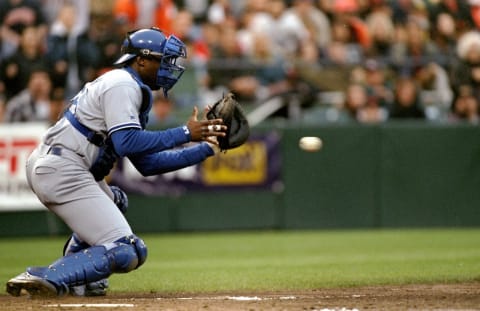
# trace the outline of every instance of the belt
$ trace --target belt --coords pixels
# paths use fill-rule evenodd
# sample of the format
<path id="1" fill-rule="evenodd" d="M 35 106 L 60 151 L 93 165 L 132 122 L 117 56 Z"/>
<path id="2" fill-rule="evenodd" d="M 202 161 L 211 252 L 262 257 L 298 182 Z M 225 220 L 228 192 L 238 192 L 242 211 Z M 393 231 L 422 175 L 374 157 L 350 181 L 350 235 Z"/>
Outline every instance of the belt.
<path id="1" fill-rule="evenodd" d="M 53 146 L 43 145 L 48 148 L 46 152 L 46 154 L 49 154 L 58 156 L 62 156 L 67 158 L 71 158 L 75 157 L 76 158 L 80 157 L 81 158 L 85 158 L 82 155 L 70 150 L 69 149 L 57 146 Z"/>
<path id="2" fill-rule="evenodd" d="M 44 143 L 42 143 L 39 147 L 39 154 L 40 156 L 45 155 L 52 155 L 64 158 L 79 163 L 85 163 L 85 165 L 88 165 L 87 160 L 85 156 L 69 149 L 68 148 L 61 145 L 48 145 Z"/>
<path id="3" fill-rule="evenodd" d="M 62 149 L 61 147 L 53 146 L 48 149 L 47 154 L 53 154 L 51 155 L 61 156 L 62 154 Z"/>

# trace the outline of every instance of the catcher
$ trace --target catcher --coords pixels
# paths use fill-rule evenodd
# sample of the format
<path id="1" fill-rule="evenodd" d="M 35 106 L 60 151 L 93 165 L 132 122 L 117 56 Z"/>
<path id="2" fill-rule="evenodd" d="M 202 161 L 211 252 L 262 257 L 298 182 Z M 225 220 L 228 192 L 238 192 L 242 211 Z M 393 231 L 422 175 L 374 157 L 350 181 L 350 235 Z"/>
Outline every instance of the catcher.
<path id="1" fill-rule="evenodd" d="M 73 233 L 64 250 L 64 256 L 47 266 L 29 267 L 22 273 L 7 282 L 6 289 L 9 294 L 19 297 L 24 289 L 31 295 L 48 296 L 58 296 L 73 293 L 84 295 L 103 295 L 108 285 L 107 278 L 113 273 L 126 273 L 138 268 L 144 263 L 147 257 L 147 247 L 142 239 L 135 235 L 123 214 L 128 204 L 127 195 L 117 187 L 109 187 L 104 180 L 118 159 L 126 156 L 141 174 L 148 176 L 171 171 L 199 163 L 219 152 L 242 144 L 248 137 L 248 122 L 236 123 L 241 113 L 236 104 L 229 95 L 213 106 L 208 119 L 198 120 L 196 107 L 185 125 L 161 131 L 145 131 L 152 102 L 152 90 L 162 90 L 165 94 L 175 85 L 185 69 L 177 64 L 177 59 L 186 57 L 186 45 L 173 35 L 167 36 L 156 27 L 128 33 L 122 47 L 123 54 L 116 62 L 117 68 L 106 73 L 89 83 L 71 100 L 71 104 L 61 119 L 46 132 L 42 143 L 31 153 L 26 165 L 27 180 L 40 201 L 67 224 Z M 181 147 L 187 142 L 197 142 L 187 147 Z"/>

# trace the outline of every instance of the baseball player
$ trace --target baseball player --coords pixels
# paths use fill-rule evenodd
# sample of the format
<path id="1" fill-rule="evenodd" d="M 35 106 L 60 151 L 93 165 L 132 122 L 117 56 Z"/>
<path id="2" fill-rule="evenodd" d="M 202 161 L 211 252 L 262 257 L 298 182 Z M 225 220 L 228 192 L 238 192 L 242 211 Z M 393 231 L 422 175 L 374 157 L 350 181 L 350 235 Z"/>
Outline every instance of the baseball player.
<path id="1" fill-rule="evenodd" d="M 186 45 L 173 35 L 167 36 L 155 27 L 128 33 L 122 47 L 123 54 L 115 63 L 118 67 L 90 82 L 71 100 L 71 104 L 61 119 L 46 132 L 42 144 L 33 151 L 26 164 L 27 178 L 30 186 L 43 204 L 62 219 L 74 232 L 64 251 L 65 255 L 48 266 L 32 267 L 7 282 L 7 293 L 18 297 L 24 289 L 31 295 L 48 296 L 58 296 L 70 293 L 72 288 L 79 286 L 104 289 L 104 282 L 111 274 L 128 272 L 141 266 L 147 258 L 147 248 L 143 240 L 134 234 L 122 212 L 128 205 L 126 195 L 118 188 L 109 186 L 104 180 L 118 158 L 127 157 L 141 174 L 147 176 L 175 170 L 198 163 L 213 155 L 219 150 L 216 138 L 224 136 L 227 129 L 221 119 L 197 120 L 198 112 L 196 108 L 185 125 L 161 131 L 145 131 L 149 111 L 152 104 L 152 90 L 162 90 L 165 94 L 180 78 L 185 68 L 177 64 L 177 59 L 186 57 Z M 183 145 L 190 142 L 198 142 L 194 144 Z"/>

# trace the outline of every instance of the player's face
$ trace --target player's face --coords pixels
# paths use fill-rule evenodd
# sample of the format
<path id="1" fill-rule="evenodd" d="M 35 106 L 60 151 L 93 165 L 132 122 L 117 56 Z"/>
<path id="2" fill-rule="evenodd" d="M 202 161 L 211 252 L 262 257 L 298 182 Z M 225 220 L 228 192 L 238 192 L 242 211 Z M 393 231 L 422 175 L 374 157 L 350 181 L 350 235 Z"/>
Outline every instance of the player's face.
<path id="1" fill-rule="evenodd" d="M 157 78 L 157 73 L 160 67 L 161 61 L 159 58 L 145 58 L 144 61 L 144 71 L 142 77 L 143 82 L 149 86 L 152 90 L 155 90 L 159 88 L 156 84 Z"/>

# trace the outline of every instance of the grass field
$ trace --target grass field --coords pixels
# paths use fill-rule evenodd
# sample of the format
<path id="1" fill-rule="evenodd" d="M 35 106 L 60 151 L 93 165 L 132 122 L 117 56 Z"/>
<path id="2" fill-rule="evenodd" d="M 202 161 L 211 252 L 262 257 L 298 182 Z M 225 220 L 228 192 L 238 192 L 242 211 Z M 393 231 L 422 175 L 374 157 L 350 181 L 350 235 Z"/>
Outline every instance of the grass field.
<path id="1" fill-rule="evenodd" d="M 167 293 L 190 292 L 241 291 L 254 290 L 269 291 L 364 286 L 369 285 L 449 283 L 480 281 L 480 229 L 426 229 L 422 230 L 355 230 L 333 231 L 230 232 L 142 235 L 149 249 L 148 261 L 139 269 L 131 273 L 111 276 L 110 282 L 111 292 L 158 292 Z M 5 282 L 31 265 L 46 265 L 57 259 L 63 246 L 64 238 L 54 238 L 16 239 L 0 239 L 0 279 Z"/>

